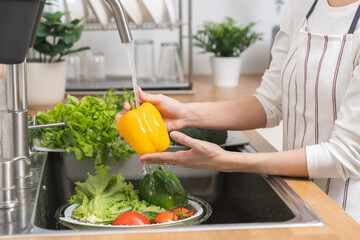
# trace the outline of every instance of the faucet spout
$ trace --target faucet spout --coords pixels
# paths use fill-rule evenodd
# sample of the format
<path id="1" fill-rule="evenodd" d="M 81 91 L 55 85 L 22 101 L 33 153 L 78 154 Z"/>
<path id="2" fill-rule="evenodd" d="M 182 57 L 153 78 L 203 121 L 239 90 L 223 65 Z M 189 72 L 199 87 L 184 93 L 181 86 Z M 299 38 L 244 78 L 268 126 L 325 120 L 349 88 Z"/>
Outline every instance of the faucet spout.
<path id="1" fill-rule="evenodd" d="M 113 12 L 115 20 L 118 30 L 120 38 L 122 42 L 123 43 L 127 43 L 133 41 L 133 40 L 126 15 L 126 14 L 120 0 L 105 0 L 109 5 Z"/>

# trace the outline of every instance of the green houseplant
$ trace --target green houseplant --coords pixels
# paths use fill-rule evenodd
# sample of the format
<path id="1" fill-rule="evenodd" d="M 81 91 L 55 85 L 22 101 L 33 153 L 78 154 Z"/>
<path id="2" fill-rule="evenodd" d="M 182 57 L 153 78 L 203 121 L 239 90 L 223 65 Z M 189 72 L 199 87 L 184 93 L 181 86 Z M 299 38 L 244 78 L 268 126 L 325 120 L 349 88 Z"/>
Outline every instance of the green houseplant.
<path id="1" fill-rule="evenodd" d="M 224 21 L 219 23 L 211 22 L 205 22 L 205 23 L 202 29 L 198 30 L 194 37 L 194 45 L 202 49 L 201 53 L 212 53 L 215 55 L 210 59 L 213 75 L 215 85 L 223 87 L 232 87 L 237 85 L 240 72 L 241 61 L 240 56 L 247 48 L 261 38 L 261 33 L 257 33 L 252 29 L 256 24 L 252 22 L 244 27 L 238 26 L 234 20 L 228 17 Z"/>
<path id="2" fill-rule="evenodd" d="M 70 22 L 66 23 L 61 20 L 64 16 L 68 14 L 67 12 L 59 12 L 51 13 L 44 12 L 41 19 L 35 41 L 34 45 L 34 49 L 39 53 L 39 62 L 58 62 L 62 61 L 64 56 L 75 53 L 90 49 L 88 47 L 83 47 L 76 49 L 72 49 L 74 45 L 80 38 L 84 28 L 84 25 L 79 25 L 82 19 L 76 19 Z"/>
<path id="3" fill-rule="evenodd" d="M 32 107 L 41 107 L 45 105 L 54 105 L 64 99 L 66 80 L 66 61 L 64 60 L 64 56 L 89 49 L 89 47 L 84 47 L 73 49 L 74 45 L 80 38 L 84 28 L 81 24 L 81 19 L 75 19 L 70 22 L 62 21 L 69 12 L 62 12 L 58 11 L 53 13 L 48 12 L 44 12 L 41 19 L 33 48 L 38 55 L 38 58 L 29 60 L 27 73 L 28 79 L 28 104 Z"/>

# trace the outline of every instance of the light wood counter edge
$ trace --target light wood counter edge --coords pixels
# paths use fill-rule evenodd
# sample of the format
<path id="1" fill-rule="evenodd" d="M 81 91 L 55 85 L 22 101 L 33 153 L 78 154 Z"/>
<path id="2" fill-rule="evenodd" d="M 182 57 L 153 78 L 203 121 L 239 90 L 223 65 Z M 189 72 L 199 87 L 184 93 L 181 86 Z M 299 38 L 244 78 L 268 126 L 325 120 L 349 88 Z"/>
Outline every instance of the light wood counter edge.
<path id="1" fill-rule="evenodd" d="M 293 235 L 301 237 L 309 236 L 318 237 L 323 234 L 331 239 L 334 237 L 334 239 L 358 239 L 360 234 L 360 225 L 356 222 L 346 213 L 328 196 L 310 180 L 303 178 L 284 178 L 286 181 L 299 195 L 318 215 L 325 222 L 325 226 L 321 227 L 303 228 L 291 228 L 290 230 Z M 255 150 L 263 152 L 273 152 L 277 150 L 271 145 L 259 134 L 255 131 L 244 131 L 244 134 L 249 138 L 250 142 L 255 149 Z"/>

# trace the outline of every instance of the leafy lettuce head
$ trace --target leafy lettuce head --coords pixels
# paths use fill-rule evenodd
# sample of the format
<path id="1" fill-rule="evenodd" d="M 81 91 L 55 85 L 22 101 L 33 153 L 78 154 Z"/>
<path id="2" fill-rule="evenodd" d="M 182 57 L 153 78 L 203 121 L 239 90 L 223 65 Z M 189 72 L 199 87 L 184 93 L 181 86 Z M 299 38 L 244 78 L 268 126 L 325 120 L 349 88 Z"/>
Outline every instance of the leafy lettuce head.
<path id="1" fill-rule="evenodd" d="M 78 203 L 80 206 L 74 210 L 73 218 L 83 222 L 98 223 L 110 223 L 120 214 L 127 211 L 135 211 L 145 215 L 151 220 L 160 212 L 164 211 L 164 209 L 150 204 L 144 201 L 140 201 L 137 193 L 133 189 L 133 185 L 130 183 L 126 183 L 124 178 L 120 172 L 118 175 L 109 175 L 110 167 L 101 166 L 103 165 L 96 167 L 96 172 L 94 176 L 89 174 L 87 180 L 84 182 L 76 182 L 75 193 L 69 201 L 69 203 Z"/>
<path id="2" fill-rule="evenodd" d="M 88 96 L 83 97 L 80 102 L 75 96 L 67 95 L 67 104 L 58 103 L 55 108 L 46 112 L 42 111 L 38 112 L 37 117 L 37 124 L 43 124 L 61 122 L 65 122 L 67 126 L 59 128 L 49 128 L 39 130 L 38 138 L 40 142 L 39 146 L 52 149 L 57 148 L 65 149 L 69 153 L 74 152 L 77 159 L 81 160 L 86 157 L 92 159 L 95 165 L 104 165 L 108 160 L 109 151 L 110 151 L 115 163 L 122 157 L 128 159 L 134 151 L 119 135 L 116 131 L 115 116 L 121 110 L 120 106 L 127 100 L 127 94 L 119 95 L 121 94 L 113 95 L 112 91 L 108 91 L 103 98 Z"/>

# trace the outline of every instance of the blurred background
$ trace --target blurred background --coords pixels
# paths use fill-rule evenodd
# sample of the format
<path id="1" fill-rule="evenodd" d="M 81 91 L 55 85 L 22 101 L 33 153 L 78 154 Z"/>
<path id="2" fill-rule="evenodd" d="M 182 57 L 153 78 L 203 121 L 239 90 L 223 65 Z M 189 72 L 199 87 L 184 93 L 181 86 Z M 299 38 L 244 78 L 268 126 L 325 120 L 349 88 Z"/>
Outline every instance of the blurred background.
<path id="1" fill-rule="evenodd" d="M 242 56 L 242 65 L 241 70 L 242 74 L 262 74 L 268 66 L 270 59 L 270 51 L 272 40 L 272 33 L 274 26 L 278 25 L 280 21 L 282 12 L 284 11 L 287 0 L 281 1 L 285 3 L 277 6 L 277 0 L 254 0 L 250 1 L 240 0 L 192 0 L 190 9 L 188 0 L 175 0 L 176 16 L 179 20 L 179 1 L 181 2 L 183 22 L 188 22 L 189 8 L 192 12 L 192 17 L 191 21 L 193 34 L 200 28 L 205 21 L 213 21 L 218 22 L 223 21 L 226 17 L 230 17 L 237 21 L 237 23 L 244 26 L 250 22 L 256 22 L 255 30 L 263 34 L 262 36 L 263 40 L 257 42 L 244 52 Z M 103 30 L 97 31 L 85 30 L 80 40 L 75 46 L 90 46 L 93 52 L 101 52 L 105 55 L 106 63 L 105 71 L 107 75 L 128 75 L 130 72 L 126 52 L 119 39 L 117 31 L 111 30 Z M 179 31 L 166 29 L 140 30 L 132 30 L 134 40 L 141 39 L 150 39 L 154 41 L 154 52 L 155 62 L 158 62 L 160 51 L 160 46 L 162 42 L 175 42 L 179 41 Z M 197 54 L 200 50 L 194 47 L 193 58 L 194 56 L 193 67 L 194 74 L 211 74 L 209 59 L 210 54 Z M 188 70 L 188 42 L 184 39 L 183 52 L 183 59 L 184 73 L 187 74 Z M 85 53 L 82 53 L 80 58 L 84 58 Z M 185 25 L 184 30 L 184 36 L 187 30 Z"/>

